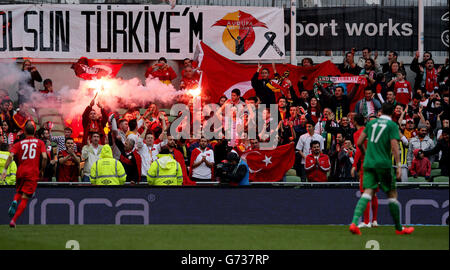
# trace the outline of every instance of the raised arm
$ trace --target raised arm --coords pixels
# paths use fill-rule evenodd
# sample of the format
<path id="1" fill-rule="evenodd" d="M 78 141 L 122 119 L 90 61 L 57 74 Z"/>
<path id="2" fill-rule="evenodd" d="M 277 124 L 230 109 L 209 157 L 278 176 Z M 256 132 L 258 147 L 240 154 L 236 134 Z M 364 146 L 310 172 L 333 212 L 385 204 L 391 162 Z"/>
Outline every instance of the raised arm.
<path id="1" fill-rule="evenodd" d="M 354 84 L 354 85 L 351 90 L 347 92 L 347 96 L 349 101 L 352 101 L 356 94 L 359 88 L 360 84 Z"/>
<path id="2" fill-rule="evenodd" d="M 418 59 L 419 59 L 420 53 L 419 51 L 416 51 L 415 57 L 413 59 L 410 65 L 410 70 L 416 73 L 420 73 L 422 71 L 420 71 Z"/>

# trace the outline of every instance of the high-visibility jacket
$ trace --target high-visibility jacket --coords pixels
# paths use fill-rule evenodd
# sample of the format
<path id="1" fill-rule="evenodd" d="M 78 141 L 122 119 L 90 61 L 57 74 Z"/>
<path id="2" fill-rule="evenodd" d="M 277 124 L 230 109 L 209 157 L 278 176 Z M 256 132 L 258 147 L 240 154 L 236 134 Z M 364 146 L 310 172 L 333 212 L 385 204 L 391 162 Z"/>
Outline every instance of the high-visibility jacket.
<path id="1" fill-rule="evenodd" d="M 92 166 L 91 169 L 90 179 L 92 184 L 97 185 L 123 185 L 126 179 L 126 175 L 125 170 L 121 162 L 113 158 L 112 153 L 111 147 L 108 145 L 104 145 L 101 151 L 100 155 L 100 159 L 95 162 Z"/>
<path id="2" fill-rule="evenodd" d="M 12 161 L 7 169 L 7 173 L 6 176 L 5 181 L 0 181 L 0 185 L 15 185 L 16 181 L 16 177 L 17 167 L 16 162 Z M 9 152 L 5 151 L 0 151 L 0 172 L 3 172 L 4 167 L 7 160 L 10 154 Z"/>
<path id="3" fill-rule="evenodd" d="M 402 167 L 408 167 L 407 164 L 408 150 L 408 145 L 403 145 L 405 144 L 401 141 L 399 141 L 399 153 L 400 161 L 402 165 Z M 395 160 L 393 154 L 392 157 L 392 164 L 395 168 L 396 166 Z"/>
<path id="4" fill-rule="evenodd" d="M 154 161 L 151 165 L 149 170 L 147 174 L 147 180 L 149 185 L 164 186 L 181 186 L 183 183 L 183 176 L 182 169 L 179 163 L 173 158 L 171 154 L 158 154 L 158 159 Z"/>

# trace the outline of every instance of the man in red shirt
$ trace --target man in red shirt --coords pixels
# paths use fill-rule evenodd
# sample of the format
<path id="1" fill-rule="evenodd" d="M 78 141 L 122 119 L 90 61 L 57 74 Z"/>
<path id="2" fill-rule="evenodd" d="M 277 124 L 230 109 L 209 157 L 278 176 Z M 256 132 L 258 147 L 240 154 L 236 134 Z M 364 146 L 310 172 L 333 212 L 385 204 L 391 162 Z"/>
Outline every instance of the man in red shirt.
<path id="1" fill-rule="evenodd" d="M 145 74 L 146 79 L 150 74 L 153 77 L 157 78 L 165 84 L 169 85 L 177 76 L 176 72 L 167 64 L 167 59 L 163 57 L 162 57 L 157 61 L 159 62 L 155 64 L 148 68 Z"/>
<path id="2" fill-rule="evenodd" d="M 183 69 L 183 73 L 182 78 L 180 84 L 180 89 L 194 89 L 199 87 L 199 77 L 198 73 L 195 72 L 192 67 L 188 66 Z"/>
<path id="3" fill-rule="evenodd" d="M 5 168 L 1 176 L 3 181 L 6 176 L 6 171 L 11 162 L 15 159 L 18 167 L 16 177 L 16 193 L 8 212 L 9 216 L 12 218 L 9 225 L 10 227 L 15 228 L 18 217 L 22 214 L 26 207 L 29 200 L 35 192 L 39 178 L 43 175 L 44 170 L 46 166 L 47 158 L 46 147 L 44 142 L 34 137 L 36 127 L 32 121 L 27 121 L 24 127 L 25 138 L 13 145 L 10 151 L 10 155 L 5 164 Z"/>
<path id="4" fill-rule="evenodd" d="M 83 137 L 82 144 L 83 146 L 87 144 L 87 140 L 91 133 L 92 132 L 98 132 L 101 137 L 101 144 L 105 145 L 105 139 L 106 135 L 105 134 L 104 129 L 108 121 L 108 114 L 104 107 L 97 101 L 97 105 L 100 109 L 101 113 L 100 115 L 92 108 L 95 104 L 95 97 L 86 108 L 82 115 Z"/>
<path id="5" fill-rule="evenodd" d="M 74 142 L 73 138 L 68 137 L 65 141 L 66 150 L 59 151 L 58 158 L 59 167 L 58 176 L 58 182 L 78 182 L 78 178 L 80 170 L 79 169 L 81 158 L 80 154 L 75 152 L 74 147 Z"/>
<path id="6" fill-rule="evenodd" d="M 329 158 L 327 155 L 322 153 L 320 149 L 320 141 L 312 141 L 310 144 L 311 151 L 312 153 L 307 156 L 305 162 L 305 167 L 307 178 L 309 182 L 327 182 L 327 172 L 330 170 L 331 166 Z"/>

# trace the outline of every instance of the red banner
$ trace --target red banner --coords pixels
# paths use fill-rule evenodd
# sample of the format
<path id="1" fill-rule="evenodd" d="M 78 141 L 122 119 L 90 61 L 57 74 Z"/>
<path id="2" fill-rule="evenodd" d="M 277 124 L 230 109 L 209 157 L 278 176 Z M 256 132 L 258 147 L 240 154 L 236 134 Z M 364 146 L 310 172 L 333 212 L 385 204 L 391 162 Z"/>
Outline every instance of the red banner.
<path id="1" fill-rule="evenodd" d="M 257 70 L 257 64 L 247 65 L 238 63 L 228 59 L 219 54 L 201 41 L 200 46 L 201 50 L 199 58 L 199 67 L 202 71 L 201 86 L 203 96 L 210 98 L 209 102 L 218 102 L 221 96 L 231 97 L 231 91 L 235 88 L 240 89 L 241 95 L 245 98 L 256 95 L 251 85 L 251 79 Z M 276 64 L 275 66 L 278 74 L 283 75 L 284 71 L 289 71 L 288 78 L 291 82 L 298 96 L 299 94 L 297 84 L 302 77 L 307 77 L 303 82 L 305 89 L 312 90 L 316 79 L 320 76 L 355 76 L 351 74 L 342 74 L 334 63 L 327 61 L 310 67 L 304 67 L 287 64 Z M 353 109 L 356 102 L 364 96 L 363 86 L 361 86 L 351 103 L 351 110 Z M 263 65 L 264 68 L 268 68 L 273 78 L 273 70 L 272 65 Z M 347 84 L 347 88 L 351 89 L 354 84 Z"/>
<path id="2" fill-rule="evenodd" d="M 86 57 L 82 57 L 75 63 L 71 67 L 75 72 L 76 76 L 86 80 L 99 79 L 104 77 L 113 78 L 117 75 L 123 64 L 118 64 L 102 63 L 95 60 L 87 59 Z"/>

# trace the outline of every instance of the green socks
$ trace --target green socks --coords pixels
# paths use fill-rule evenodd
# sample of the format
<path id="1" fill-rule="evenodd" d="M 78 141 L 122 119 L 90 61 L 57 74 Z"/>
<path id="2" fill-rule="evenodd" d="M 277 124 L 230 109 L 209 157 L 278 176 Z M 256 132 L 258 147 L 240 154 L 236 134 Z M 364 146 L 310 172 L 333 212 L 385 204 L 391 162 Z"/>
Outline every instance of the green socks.
<path id="1" fill-rule="evenodd" d="M 352 222 L 353 223 L 357 225 L 360 218 L 365 210 L 367 206 L 367 203 L 371 201 L 371 196 L 363 193 L 356 206 L 353 217 Z M 389 203 L 388 204 L 390 213 L 394 221 L 395 226 L 396 230 L 401 231 L 403 227 L 402 226 L 400 222 L 400 209 L 399 202 L 395 199 L 389 199 Z"/>
<path id="2" fill-rule="evenodd" d="M 371 201 L 371 196 L 363 193 L 356 206 L 353 217 L 352 222 L 353 223 L 357 225 L 360 218 L 364 212 L 367 206 L 367 203 Z"/>
<path id="3" fill-rule="evenodd" d="M 402 226 L 400 222 L 400 207 L 398 201 L 395 199 L 389 199 L 389 204 L 388 204 L 391 215 L 393 218 L 395 225 L 396 230 L 402 231 Z"/>

